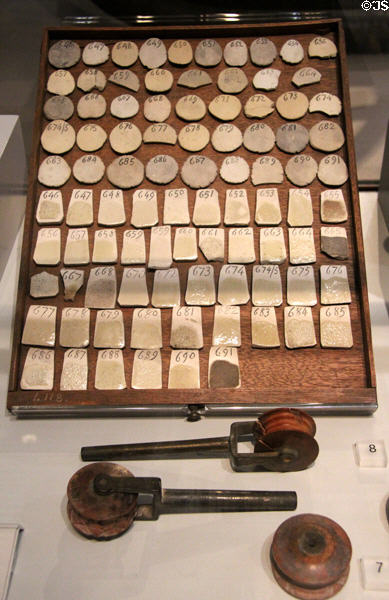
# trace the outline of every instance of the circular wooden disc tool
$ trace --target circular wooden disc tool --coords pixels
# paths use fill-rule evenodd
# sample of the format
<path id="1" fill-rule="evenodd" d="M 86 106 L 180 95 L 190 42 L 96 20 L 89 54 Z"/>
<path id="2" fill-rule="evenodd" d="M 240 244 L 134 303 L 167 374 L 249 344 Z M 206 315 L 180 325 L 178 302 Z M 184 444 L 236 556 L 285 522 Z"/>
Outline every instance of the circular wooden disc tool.
<path id="1" fill-rule="evenodd" d="M 352 550 L 350 541 L 344 530 L 334 521 L 324 516 L 313 514 L 303 514 L 288 519 L 276 530 L 271 547 L 270 554 L 273 573 L 277 582 L 287 593 L 304 600 L 324 600 L 333 596 L 343 587 L 347 580 Z"/>

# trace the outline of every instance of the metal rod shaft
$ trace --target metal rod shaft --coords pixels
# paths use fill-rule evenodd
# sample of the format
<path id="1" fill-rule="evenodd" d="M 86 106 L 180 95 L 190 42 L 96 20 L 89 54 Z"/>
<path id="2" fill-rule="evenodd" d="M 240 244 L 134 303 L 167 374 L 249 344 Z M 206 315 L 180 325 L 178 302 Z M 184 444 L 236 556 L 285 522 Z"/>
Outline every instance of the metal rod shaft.
<path id="1" fill-rule="evenodd" d="M 297 496 L 295 492 L 291 491 L 247 491 L 225 490 L 203 490 L 181 489 L 163 489 L 160 507 L 160 513 L 226 512 L 263 511 L 275 511 L 294 510 L 297 505 Z"/>

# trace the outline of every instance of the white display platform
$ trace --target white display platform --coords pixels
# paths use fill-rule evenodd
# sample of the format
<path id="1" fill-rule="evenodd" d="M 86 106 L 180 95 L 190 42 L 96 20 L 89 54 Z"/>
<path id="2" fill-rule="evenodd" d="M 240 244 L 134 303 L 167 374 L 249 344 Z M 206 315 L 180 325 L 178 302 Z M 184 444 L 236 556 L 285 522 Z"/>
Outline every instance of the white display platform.
<path id="1" fill-rule="evenodd" d="M 80 446 L 87 445 L 149 441 L 227 435 L 232 418 L 204 419 L 194 424 L 178 419 L 100 419 L 19 421 L 7 414 L 5 406 L 10 352 L 10 327 L 16 295 L 20 238 L 15 244 L 0 282 L 0 395 L 3 407 L 0 422 L 0 522 L 16 522 L 25 526 L 8 600 L 155 600 L 218 600 L 283 600 L 291 597 L 279 588 L 272 575 L 269 560 L 269 547 L 275 530 L 287 517 L 306 512 L 323 514 L 337 521 L 350 536 L 353 547 L 350 576 L 345 588 L 335 597 L 340 600 L 389 600 L 389 591 L 363 591 L 360 558 L 389 559 L 389 526 L 385 517 L 385 503 L 389 493 L 389 468 L 359 468 L 355 462 L 354 442 L 384 440 L 389 453 L 389 404 L 385 395 L 389 385 L 389 255 L 382 246 L 388 234 L 378 212 L 376 193 L 362 193 L 361 199 L 377 381 L 379 409 L 372 417 L 317 417 L 317 440 L 321 448 L 315 466 L 298 473 L 234 473 L 227 459 L 128 462 L 122 463 L 139 476 L 160 476 L 164 487 L 275 490 L 295 490 L 299 496 L 296 512 L 172 515 L 162 515 L 156 522 L 135 522 L 131 530 L 117 540 L 106 542 L 89 541 L 72 530 L 66 516 L 66 485 L 72 474 L 83 465 L 79 457 Z"/>

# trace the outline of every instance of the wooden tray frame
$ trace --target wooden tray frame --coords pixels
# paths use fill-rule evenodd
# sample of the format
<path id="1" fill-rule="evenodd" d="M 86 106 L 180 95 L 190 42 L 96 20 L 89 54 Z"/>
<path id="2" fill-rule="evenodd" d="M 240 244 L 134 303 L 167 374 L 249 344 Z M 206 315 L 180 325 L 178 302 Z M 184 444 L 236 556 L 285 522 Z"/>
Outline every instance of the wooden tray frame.
<path id="1" fill-rule="evenodd" d="M 200 415 L 253 414 L 269 408 L 291 406 L 301 407 L 313 414 L 370 414 L 377 408 L 370 321 L 355 159 L 343 24 L 338 18 L 332 20 L 266 24 L 198 26 L 143 26 L 127 28 L 49 28 L 45 30 L 43 38 L 31 160 L 18 295 L 15 319 L 7 408 L 18 417 L 188 415 L 194 419 Z M 43 121 L 42 110 L 45 94 L 45 84 L 50 67 L 46 60 L 49 43 L 58 39 L 93 40 L 108 40 L 133 39 L 139 42 L 152 36 L 168 39 L 181 38 L 193 40 L 193 44 L 206 37 L 223 38 L 254 38 L 262 35 L 304 38 L 304 34 L 332 36 L 338 48 L 337 67 L 337 80 L 343 104 L 343 113 L 340 117 L 346 136 L 346 144 L 339 153 L 344 156 L 349 167 L 350 179 L 342 188 L 347 192 L 349 213 L 348 226 L 349 243 L 352 247 L 352 258 L 347 261 L 353 299 L 351 307 L 352 321 L 361 324 L 357 333 L 358 343 L 350 350 L 320 350 L 320 343 L 315 349 L 287 350 L 282 343 L 278 355 L 272 354 L 272 367 L 266 371 L 267 387 L 258 389 L 255 379 L 256 364 L 251 375 L 252 386 L 229 390 L 211 390 L 205 387 L 198 390 L 168 390 L 165 382 L 162 390 L 128 390 L 106 392 L 90 389 L 84 392 L 40 392 L 19 390 L 18 383 L 24 361 L 25 351 L 20 342 L 26 310 L 31 302 L 28 292 L 30 275 L 34 270 L 32 255 L 36 234 L 35 211 L 39 195 L 36 175 L 40 161 L 45 154 L 40 147 L 40 135 Z M 299 356 L 296 364 L 304 371 L 300 384 L 288 377 L 288 362 L 293 361 L 292 356 Z M 340 380 L 357 354 L 355 385 L 352 372 L 346 385 L 337 385 L 338 374 Z M 319 229 L 316 205 L 315 238 L 318 261 L 315 265 L 334 262 L 321 256 L 317 237 Z M 277 368 L 286 370 L 284 385 L 273 386 L 272 375 Z M 320 370 L 327 367 L 323 360 L 332 364 L 333 386 L 328 380 L 328 371 L 321 379 Z M 161 186 L 150 185 L 145 180 L 141 186 L 160 190 L 158 196 L 159 203 L 163 195 Z M 42 299 L 42 303 L 70 306 L 56 301 L 60 296 L 55 299 Z M 56 363 L 56 383 L 62 363 L 62 356 Z M 167 187 L 181 187 L 182 182 L 178 178 Z M 281 339 L 283 332 L 281 316 L 278 323 Z M 174 156 L 174 151 L 168 146 L 165 152 Z M 125 92 L 125 88 L 117 88 L 117 95 Z M 318 318 L 315 314 L 315 327 L 318 334 Z M 330 61 L 320 61 L 324 69 Z M 73 182 L 72 187 L 88 187 Z M 126 370 L 128 384 L 131 365 Z M 278 356 L 289 356 L 287 363 Z M 96 193 L 94 197 L 95 210 L 98 202 Z M 59 326 L 60 310 L 57 319 L 57 332 Z M 292 186 L 285 180 L 285 189 Z M 208 355 L 209 344 L 203 348 Z M 224 184 L 224 189 L 234 186 Z M 237 187 L 252 187 L 243 184 Z M 280 87 L 275 96 L 282 92 Z"/>

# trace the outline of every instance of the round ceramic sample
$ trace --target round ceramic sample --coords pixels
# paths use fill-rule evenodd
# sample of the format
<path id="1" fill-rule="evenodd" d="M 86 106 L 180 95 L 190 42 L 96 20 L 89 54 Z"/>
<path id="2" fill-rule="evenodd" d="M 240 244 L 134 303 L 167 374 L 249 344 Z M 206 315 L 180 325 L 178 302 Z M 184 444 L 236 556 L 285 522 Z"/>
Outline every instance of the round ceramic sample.
<path id="1" fill-rule="evenodd" d="M 201 151 L 208 143 L 210 139 L 210 135 L 208 129 L 204 125 L 197 123 L 191 123 L 184 126 L 180 131 L 178 135 L 178 141 L 181 147 L 187 151 L 196 152 Z"/>
<path id="2" fill-rule="evenodd" d="M 193 57 L 193 51 L 191 46 L 188 41 L 180 39 L 173 41 L 168 50 L 168 60 L 172 63 L 178 65 L 187 65 L 192 61 Z"/>
<path id="3" fill-rule="evenodd" d="M 253 123 L 245 131 L 243 137 L 243 144 L 245 148 L 252 152 L 261 153 L 269 152 L 274 147 L 275 141 L 275 136 L 272 129 L 267 124 L 261 123 Z"/>
<path id="4" fill-rule="evenodd" d="M 246 64 L 248 57 L 248 51 L 246 43 L 241 40 L 238 39 L 229 41 L 224 48 L 223 54 L 225 63 L 229 66 L 234 67 L 240 67 Z"/>
<path id="5" fill-rule="evenodd" d="M 60 69 L 51 73 L 48 79 L 47 84 L 47 91 L 53 94 L 66 96 L 74 91 L 75 87 L 75 81 L 73 75 L 68 71 Z"/>
<path id="6" fill-rule="evenodd" d="M 320 92 L 311 99 L 309 103 L 309 112 L 321 112 L 329 116 L 336 116 L 340 114 L 342 110 L 342 104 L 339 98 L 335 95 L 331 94 L 328 92 Z"/>
<path id="7" fill-rule="evenodd" d="M 331 186 L 339 186 L 344 184 L 348 178 L 348 170 L 344 161 L 339 155 L 331 154 L 322 159 L 319 164 L 318 173 L 318 178 L 323 184 Z"/>
<path id="8" fill-rule="evenodd" d="M 130 118 L 134 116 L 138 113 L 139 108 L 139 104 L 136 98 L 129 94 L 122 94 L 112 100 L 110 107 L 110 111 L 112 115 L 118 118 L 122 119 L 126 119 Z"/>
<path id="9" fill-rule="evenodd" d="M 92 66 L 99 65 L 104 63 L 108 60 L 109 56 L 109 48 L 102 42 L 95 41 L 87 44 L 84 48 L 82 54 L 82 59 L 85 65 Z"/>
<path id="10" fill-rule="evenodd" d="M 206 71 L 198 69 L 192 69 L 183 72 L 180 76 L 177 82 L 177 85 L 194 89 L 211 84 L 212 80 L 208 73 Z"/>
<path id="11" fill-rule="evenodd" d="M 234 120 L 238 116 L 241 111 L 242 106 L 240 101 L 237 97 L 230 95 L 218 95 L 211 101 L 208 107 L 209 112 L 216 118 L 223 121 L 227 121 Z"/>
<path id="12" fill-rule="evenodd" d="M 45 103 L 43 109 L 44 114 L 47 120 L 55 120 L 59 119 L 64 120 L 68 120 L 73 114 L 74 110 L 74 106 L 72 100 L 66 96 L 61 95 L 57 95 L 49 98 Z"/>
<path id="13" fill-rule="evenodd" d="M 288 153 L 295 154 L 303 151 L 307 145 L 309 140 L 309 134 L 307 129 L 303 125 L 296 123 L 287 123 L 279 127 L 276 133 L 276 143 L 278 148 Z"/>
<path id="14" fill-rule="evenodd" d="M 273 42 L 267 38 L 261 37 L 253 41 L 250 47 L 250 56 L 252 63 L 258 66 L 267 66 L 271 64 L 275 59 L 277 55 L 277 50 Z"/>
<path id="15" fill-rule="evenodd" d="M 248 99 L 244 107 L 244 114 L 249 118 L 263 118 L 270 114 L 274 111 L 274 102 L 272 101 L 266 96 L 262 94 L 255 94 Z"/>
<path id="16" fill-rule="evenodd" d="M 146 99 L 144 106 L 144 116 L 147 120 L 155 122 L 163 122 L 169 117 L 171 110 L 171 104 L 169 99 L 164 95 L 153 95 Z"/>
<path id="17" fill-rule="evenodd" d="M 243 141 L 243 137 L 241 132 L 239 128 L 232 124 L 228 123 L 224 123 L 217 126 L 212 135 L 211 140 L 212 145 L 214 149 L 220 152 L 231 152 L 235 150 L 241 146 Z"/>
<path id="18" fill-rule="evenodd" d="M 113 128 L 109 135 L 109 141 L 112 148 L 115 152 L 122 154 L 127 154 L 133 152 L 139 148 L 142 142 L 142 135 L 137 126 L 129 122 L 123 121 Z"/>
<path id="19" fill-rule="evenodd" d="M 65 184 L 71 176 L 71 170 L 68 164 L 61 156 L 52 155 L 45 158 L 40 165 L 38 172 L 38 181 L 42 184 L 48 187 L 59 187 Z"/>
<path id="20" fill-rule="evenodd" d="M 146 73 L 144 81 L 146 89 L 151 92 L 165 92 L 170 90 L 173 84 L 173 76 L 171 72 L 165 69 L 152 69 Z"/>
<path id="21" fill-rule="evenodd" d="M 281 71 L 278 69 L 267 68 L 261 70 L 256 73 L 253 79 L 253 84 L 254 88 L 262 90 L 267 91 L 275 90 L 278 86 Z"/>
<path id="22" fill-rule="evenodd" d="M 85 92 L 89 92 L 96 88 L 96 89 L 100 91 L 104 90 L 107 81 L 106 77 L 102 71 L 97 69 L 92 68 L 88 68 L 81 72 L 77 80 L 77 87 Z"/>
<path id="23" fill-rule="evenodd" d="M 280 52 L 280 55 L 283 61 L 290 64 L 298 64 L 303 60 L 304 56 L 304 50 L 300 43 L 296 39 L 291 39 L 286 42 L 283 45 Z"/>
<path id="24" fill-rule="evenodd" d="M 166 184 L 174 180 L 178 172 L 178 163 L 174 158 L 168 155 L 161 154 L 155 156 L 147 162 L 145 173 L 148 179 L 154 183 L 161 184 Z"/>
<path id="25" fill-rule="evenodd" d="M 323 120 L 316 124 L 310 129 L 309 136 L 309 140 L 312 147 L 318 150 L 326 152 L 334 152 L 343 146 L 345 139 L 342 129 L 338 124 L 327 120 Z"/>
<path id="26" fill-rule="evenodd" d="M 220 175 L 225 182 L 233 184 L 237 184 L 242 183 L 248 179 L 250 173 L 250 169 L 248 164 L 244 158 L 237 156 L 231 156 L 224 159 L 220 169 Z"/>
<path id="27" fill-rule="evenodd" d="M 292 83 L 293 83 L 298 87 L 300 87 L 320 82 L 321 78 L 320 72 L 312 67 L 304 67 L 296 71 L 292 79 Z"/>
<path id="28" fill-rule="evenodd" d="M 157 68 L 162 66 L 166 62 L 167 58 L 167 53 L 166 48 L 162 40 L 158 38 L 154 37 L 146 40 L 142 45 L 139 51 L 139 57 L 141 62 L 144 67 L 151 69 Z"/>
<path id="29" fill-rule="evenodd" d="M 199 42 L 195 50 L 194 59 L 195 57 L 195 62 L 201 66 L 210 67 L 215 66 L 221 62 L 223 53 L 220 44 L 216 40 L 210 39 L 205 39 Z"/>
<path id="30" fill-rule="evenodd" d="M 106 110 L 106 101 L 104 97 L 100 94 L 95 93 L 91 93 L 81 97 L 77 105 L 77 113 L 79 117 L 83 119 L 94 118 L 100 118 L 105 114 Z"/>
<path id="31" fill-rule="evenodd" d="M 277 183 L 282 183 L 284 178 L 283 168 L 279 160 L 274 157 L 269 155 L 270 156 L 263 156 L 256 159 L 252 165 L 251 180 L 254 186 L 255 185 Z"/>
<path id="32" fill-rule="evenodd" d="M 334 43 L 330 39 L 320 36 L 318 36 L 311 41 L 308 48 L 308 54 L 311 58 L 315 57 L 322 58 L 332 58 L 336 57 L 337 53 L 337 49 Z"/>
<path id="33" fill-rule="evenodd" d="M 126 155 L 115 158 L 107 168 L 106 173 L 107 178 L 113 186 L 123 189 L 129 189 L 138 186 L 143 181 L 144 175 L 144 166 L 138 159 L 130 155 Z"/>
<path id="34" fill-rule="evenodd" d="M 73 175 L 80 183 L 89 184 L 96 183 L 103 178 L 105 170 L 104 164 L 100 157 L 92 154 L 85 155 L 76 160 L 73 166 Z"/>
<path id="35" fill-rule="evenodd" d="M 69 151 L 74 145 L 76 137 L 74 129 L 70 124 L 63 120 L 52 120 L 44 129 L 41 136 L 41 145 L 49 154 L 62 154 Z"/>
<path id="36" fill-rule="evenodd" d="M 83 126 L 78 130 L 76 140 L 77 145 L 82 151 L 87 152 L 94 152 L 100 149 L 104 144 L 107 138 L 107 135 L 104 129 L 100 126 L 96 124 L 88 124 Z"/>
<path id="37" fill-rule="evenodd" d="M 290 158 L 286 165 L 285 170 L 286 175 L 289 180 L 290 181 L 297 186 L 303 187 L 309 185 L 315 179 L 318 169 L 317 161 L 311 156 L 304 154 L 300 154 L 291 158 Z"/>
<path id="38" fill-rule="evenodd" d="M 248 85 L 248 81 L 247 77 L 245 73 L 242 69 L 235 67 L 231 67 L 221 71 L 218 76 L 217 84 L 219 88 L 223 93 L 228 94 L 235 94 L 239 93 L 245 89 Z"/>
<path id="39" fill-rule="evenodd" d="M 123 67 L 128 67 L 133 65 L 136 61 L 138 57 L 138 50 L 137 46 L 134 42 L 130 41 L 120 41 L 115 43 L 112 49 L 111 54 L 112 61 L 118 66 Z"/>
<path id="40" fill-rule="evenodd" d="M 177 140 L 177 134 L 174 128 L 170 125 L 166 123 L 154 123 L 147 128 L 143 133 L 143 143 L 157 143 L 170 144 L 174 145 Z"/>
<path id="41" fill-rule="evenodd" d="M 140 83 L 139 79 L 137 75 L 131 71 L 127 69 L 123 69 L 121 70 L 117 70 L 109 76 L 109 81 L 119 86 L 124 87 L 132 91 L 137 92 L 140 87 Z"/>
<path id="42" fill-rule="evenodd" d="M 194 155 L 187 158 L 182 167 L 181 172 L 181 177 L 184 183 L 190 187 L 195 189 L 206 188 L 214 181 L 217 175 L 217 167 L 214 161 L 207 157 L 200 155 Z"/>
<path id="43" fill-rule="evenodd" d="M 203 100 L 197 95 L 192 94 L 180 98 L 176 104 L 175 109 L 177 115 L 184 120 L 189 121 L 196 121 L 200 120 L 205 116 L 206 112 L 206 106 Z"/>
<path id="44" fill-rule="evenodd" d="M 49 48 L 48 55 L 48 59 L 51 65 L 59 69 L 68 68 L 72 67 L 80 60 L 81 52 L 79 45 L 75 42 L 71 40 L 61 40 L 56 42 Z"/>
<path id="45" fill-rule="evenodd" d="M 309 102 L 307 96 L 301 92 L 289 91 L 291 92 L 286 92 L 277 98 L 276 105 L 277 110 L 282 117 L 288 120 L 293 120 L 302 118 L 306 113 L 308 109 Z"/>

